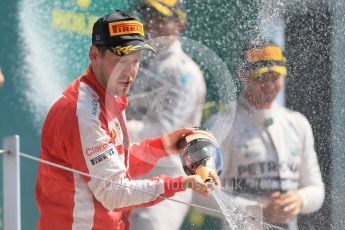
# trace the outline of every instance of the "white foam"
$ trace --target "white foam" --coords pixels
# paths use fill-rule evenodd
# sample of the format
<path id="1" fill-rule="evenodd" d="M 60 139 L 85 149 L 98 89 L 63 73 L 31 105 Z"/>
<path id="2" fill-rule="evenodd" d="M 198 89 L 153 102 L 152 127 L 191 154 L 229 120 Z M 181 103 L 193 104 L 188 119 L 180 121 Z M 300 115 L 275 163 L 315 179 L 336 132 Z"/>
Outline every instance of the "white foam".
<path id="1" fill-rule="evenodd" d="M 58 65 L 63 65 L 63 63 L 59 63 L 56 59 L 57 58 L 51 50 L 53 41 L 49 39 L 52 36 L 50 31 L 45 28 L 47 22 L 42 20 L 42 15 L 44 15 L 43 9 L 37 1 L 24 0 L 20 2 L 19 10 L 19 30 L 20 40 L 22 45 L 21 49 L 24 56 L 24 65 L 22 74 L 18 87 L 26 105 L 33 116 L 35 126 L 39 128 L 48 110 L 53 103 L 60 96 L 65 84 L 58 71 Z M 42 11 L 40 13 L 36 11 Z"/>

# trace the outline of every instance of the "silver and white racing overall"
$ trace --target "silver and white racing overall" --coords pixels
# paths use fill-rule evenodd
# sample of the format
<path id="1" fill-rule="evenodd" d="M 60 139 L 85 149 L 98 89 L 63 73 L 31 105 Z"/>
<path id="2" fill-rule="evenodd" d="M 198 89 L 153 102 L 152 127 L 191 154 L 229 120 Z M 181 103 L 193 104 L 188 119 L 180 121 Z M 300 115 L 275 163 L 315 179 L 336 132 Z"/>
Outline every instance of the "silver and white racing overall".
<path id="1" fill-rule="evenodd" d="M 176 40 L 172 45 L 157 54 L 153 59 L 150 59 L 148 65 L 143 67 L 130 92 L 129 101 L 130 99 L 129 109 L 127 110 L 128 128 L 132 140 L 137 141 L 145 138 L 159 136 L 178 128 L 187 127 L 199 126 L 201 121 L 202 111 L 206 93 L 206 88 L 203 76 L 199 68 L 194 61 L 183 52 L 180 41 Z M 178 230 L 182 224 L 185 217 L 189 210 L 188 206 L 169 201 L 165 201 L 160 204 L 148 208 L 133 210 L 131 218 L 131 229 L 151 229 L 149 230 L 161 229 Z M 171 156 L 161 159 L 151 172 L 145 178 L 163 174 L 168 175 L 185 175 L 179 156 Z M 192 198 L 192 189 L 173 196 L 175 199 L 186 202 L 191 202 Z"/>
<path id="2" fill-rule="evenodd" d="M 271 109 L 263 110 L 256 109 L 248 104 L 244 97 L 240 98 L 235 107 L 236 111 L 232 127 L 221 145 L 224 161 L 223 171 L 221 175 L 222 185 L 231 194 L 232 198 L 231 202 L 234 202 L 239 209 L 246 210 L 250 206 L 254 212 L 249 211 L 248 215 L 258 216 L 262 215 L 262 211 L 259 205 L 269 202 L 271 193 L 276 191 L 285 192 L 289 190 L 297 190 L 303 198 L 303 207 L 300 213 L 305 214 L 317 211 L 322 205 L 324 198 L 324 188 L 314 146 L 314 140 L 312 130 L 310 125 L 306 118 L 299 112 L 295 112 L 283 107 L 274 102 Z M 217 205 L 213 204 L 198 196 L 196 199 L 199 204 L 208 205 L 217 209 Z M 281 226 L 290 229 L 297 229 L 297 222 L 295 218 L 287 226 Z M 248 229 L 257 229 L 257 227 L 248 226 Z M 252 208 L 257 204 L 257 208 Z"/>

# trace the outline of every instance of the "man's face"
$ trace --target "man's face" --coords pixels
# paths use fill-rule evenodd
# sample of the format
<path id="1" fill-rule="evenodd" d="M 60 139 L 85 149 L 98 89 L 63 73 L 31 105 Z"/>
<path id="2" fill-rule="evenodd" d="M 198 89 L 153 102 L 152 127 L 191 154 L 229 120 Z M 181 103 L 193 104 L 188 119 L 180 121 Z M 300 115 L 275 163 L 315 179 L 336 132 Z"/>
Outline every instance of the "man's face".
<path id="1" fill-rule="evenodd" d="M 145 27 L 146 32 L 150 38 L 153 38 L 161 36 L 168 36 L 172 35 L 176 36 L 180 33 L 179 22 L 176 18 L 172 17 L 165 17 L 161 15 L 157 12 L 153 10 L 149 11 L 145 11 L 147 12 L 143 15 L 143 19 Z"/>
<path id="2" fill-rule="evenodd" d="M 111 51 L 107 50 L 104 55 L 100 55 L 99 74 L 100 79 L 102 85 L 106 87 L 107 91 L 108 91 L 113 95 L 120 96 L 126 96 L 132 83 L 136 78 L 139 69 L 141 53 L 140 51 L 135 52 L 135 53 L 124 56 L 118 56 L 112 53 Z"/>
<path id="3" fill-rule="evenodd" d="M 275 99 L 279 93 L 284 84 L 284 76 L 278 73 L 271 71 L 266 73 L 265 73 L 260 76 L 255 78 L 251 78 L 249 77 L 245 82 L 245 94 L 248 99 L 248 96 L 251 100 L 261 104 L 263 103 L 266 104 L 271 104 Z"/>

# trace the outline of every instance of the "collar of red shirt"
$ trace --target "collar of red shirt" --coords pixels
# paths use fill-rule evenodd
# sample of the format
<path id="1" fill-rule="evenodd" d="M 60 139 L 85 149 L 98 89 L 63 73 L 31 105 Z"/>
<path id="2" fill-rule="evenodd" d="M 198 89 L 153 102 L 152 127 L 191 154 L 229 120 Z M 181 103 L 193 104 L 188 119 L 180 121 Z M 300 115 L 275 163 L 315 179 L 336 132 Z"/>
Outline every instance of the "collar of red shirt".
<path id="1" fill-rule="evenodd" d="M 126 108 L 128 104 L 128 100 L 126 96 L 115 96 L 108 93 L 104 87 L 100 84 L 96 78 L 92 69 L 91 64 L 88 67 L 88 68 L 84 74 L 83 75 L 81 81 L 85 82 L 87 84 L 95 90 L 99 97 L 99 103 L 103 104 L 105 107 L 107 111 L 107 113 L 109 113 L 116 116 L 123 112 Z"/>

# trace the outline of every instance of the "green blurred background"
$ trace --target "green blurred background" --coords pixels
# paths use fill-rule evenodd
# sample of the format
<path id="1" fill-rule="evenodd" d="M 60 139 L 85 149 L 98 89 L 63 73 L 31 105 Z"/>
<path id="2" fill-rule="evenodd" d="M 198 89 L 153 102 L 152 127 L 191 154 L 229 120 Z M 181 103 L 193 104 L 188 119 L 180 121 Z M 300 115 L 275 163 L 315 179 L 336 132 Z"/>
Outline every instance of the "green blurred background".
<path id="1" fill-rule="evenodd" d="M 90 34 L 93 22 L 100 16 L 116 9 L 134 10 L 137 2 L 133 0 L 98 0 L 0 0 L 0 65 L 6 78 L 5 84 L 0 90 L 0 140 L 6 136 L 17 134 L 21 139 L 21 151 L 35 156 L 39 156 L 41 127 L 46 114 L 51 105 L 59 96 L 66 85 L 84 71 L 88 64 L 88 50 L 91 40 Z M 320 74 L 320 59 L 324 61 L 324 56 L 316 57 L 309 72 L 313 78 L 301 78 L 304 82 L 291 81 L 287 83 L 287 105 L 303 112 L 310 119 L 314 129 L 319 159 L 322 165 L 322 170 L 328 193 L 324 207 L 313 219 L 323 216 L 329 221 L 324 221 L 317 226 L 331 226 L 335 229 L 341 229 L 345 194 L 344 181 L 343 157 L 344 145 L 340 140 L 345 138 L 343 130 L 345 118 L 343 93 L 344 87 L 344 71 L 343 64 L 345 49 L 343 44 L 345 23 L 343 18 L 345 5 L 343 0 L 326 1 L 318 0 L 311 4 L 306 1 L 280 1 L 289 5 L 283 15 L 288 30 L 292 35 L 287 35 L 286 51 L 299 58 L 292 59 L 290 66 L 291 79 L 306 69 L 294 69 L 293 64 L 301 61 L 296 53 L 303 51 L 295 42 L 302 29 L 293 27 L 310 16 L 321 15 L 305 27 L 309 28 L 326 21 L 330 24 L 323 32 L 329 34 L 327 44 L 323 40 L 319 43 L 310 44 L 312 54 L 316 53 L 315 48 L 325 43 L 327 60 L 326 72 L 320 75 L 329 76 L 325 79 L 326 85 L 314 78 Z M 247 40 L 258 32 L 258 12 L 264 1 L 256 0 L 223 0 L 203 1 L 191 0 L 186 2 L 188 21 L 188 27 L 183 36 L 197 41 L 214 51 L 228 68 L 234 80 L 240 53 Z M 38 166 L 36 162 L 21 159 L 21 177 L 22 229 L 35 229 L 38 214 L 35 203 L 34 189 Z M 303 105 L 297 101 L 299 96 L 291 97 L 296 94 L 295 88 L 301 83 L 310 85 L 310 81 L 315 81 L 314 88 L 320 85 L 318 95 L 324 90 L 328 92 L 326 106 L 310 110 L 310 106 Z M 183 229 L 218 229 L 220 221 L 192 211 L 186 218 Z M 199 63 L 205 74 L 208 89 L 207 101 L 222 101 L 223 97 L 213 81 L 223 77 L 209 72 L 200 61 Z M 326 119 L 317 120 L 315 114 L 325 114 L 327 123 L 322 123 Z M 314 92 L 313 88 L 302 88 L 306 91 Z M 198 53 L 190 52 L 192 56 L 197 57 Z M 311 93 L 305 97 L 315 98 Z M 208 116 L 213 111 L 205 111 Z M 312 104 L 321 104 L 313 100 Z M 306 29 L 304 34 L 311 34 Z M 310 39 L 306 37 L 302 42 Z M 326 134 L 327 140 L 323 139 Z"/>

